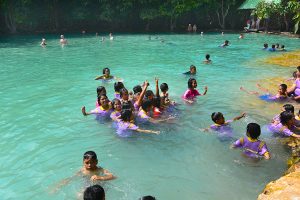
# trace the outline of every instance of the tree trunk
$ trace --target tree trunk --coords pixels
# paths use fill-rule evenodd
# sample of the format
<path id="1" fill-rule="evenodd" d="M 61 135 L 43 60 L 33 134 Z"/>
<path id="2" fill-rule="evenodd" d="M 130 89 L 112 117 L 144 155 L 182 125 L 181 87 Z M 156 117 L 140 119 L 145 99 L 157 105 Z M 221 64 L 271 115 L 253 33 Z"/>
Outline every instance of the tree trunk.
<path id="1" fill-rule="evenodd" d="M 14 34 L 17 33 L 17 28 L 13 15 L 13 11 L 11 6 L 9 5 L 8 5 L 7 9 L 7 13 L 6 11 L 4 15 L 5 19 L 5 23 L 7 27 L 8 28 L 10 33 Z"/>
<path id="2" fill-rule="evenodd" d="M 219 24 L 222 29 L 225 29 L 226 25 L 226 17 L 228 14 L 230 7 L 229 3 L 225 11 L 224 10 L 224 1 L 222 0 L 221 6 L 221 13 L 218 12 L 220 12 L 218 9 L 216 12 L 218 19 Z M 222 16 L 222 20 L 221 18 Z"/>
<path id="3" fill-rule="evenodd" d="M 171 15 L 170 24 L 170 31 L 173 32 L 176 27 L 176 18 L 172 16 Z"/>
<path id="4" fill-rule="evenodd" d="M 286 14 L 284 16 L 285 29 L 288 33 L 289 29 L 289 23 L 287 19 Z"/>

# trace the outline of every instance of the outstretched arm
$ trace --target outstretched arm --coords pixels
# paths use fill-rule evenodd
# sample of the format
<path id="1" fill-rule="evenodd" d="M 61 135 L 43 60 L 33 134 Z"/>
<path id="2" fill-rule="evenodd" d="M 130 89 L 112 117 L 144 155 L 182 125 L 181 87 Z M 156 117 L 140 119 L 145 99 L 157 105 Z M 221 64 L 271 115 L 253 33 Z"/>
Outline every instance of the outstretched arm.
<path id="1" fill-rule="evenodd" d="M 138 129 L 135 130 L 138 132 L 152 134 L 158 134 L 156 135 L 160 134 L 160 131 L 148 130 L 138 128 Z"/>
<path id="2" fill-rule="evenodd" d="M 144 83 L 143 89 L 140 95 L 139 96 L 138 100 L 136 102 L 137 105 L 140 106 L 144 97 L 145 93 L 147 89 L 147 88 L 149 85 L 148 81 L 146 80 Z"/>
<path id="3" fill-rule="evenodd" d="M 155 77 L 156 89 L 156 97 L 157 97 L 161 96 L 159 95 L 159 91 L 158 80 L 160 79 L 156 78 Z"/>
<path id="4" fill-rule="evenodd" d="M 95 175 L 92 176 L 91 179 L 93 181 L 99 180 L 104 181 L 111 180 L 116 178 L 112 173 L 105 169 L 103 169 L 103 174 L 105 174 L 101 176 Z"/>
<path id="5" fill-rule="evenodd" d="M 98 76 L 94 79 L 96 80 L 103 79 L 103 75 L 102 76 Z"/>
<path id="6" fill-rule="evenodd" d="M 263 87 L 258 83 L 256 85 L 258 88 L 259 89 L 263 91 L 264 92 L 269 93 L 269 90 L 268 89 Z"/>
<path id="7" fill-rule="evenodd" d="M 206 95 L 208 88 L 209 87 L 205 86 L 204 89 L 205 90 L 203 94 L 201 95 Z"/>
<path id="8" fill-rule="evenodd" d="M 246 116 L 246 113 L 244 111 L 242 114 L 234 118 L 233 121 L 239 120 L 240 119 Z"/>
<path id="9" fill-rule="evenodd" d="M 246 92 L 248 94 L 255 95 L 259 95 L 259 93 L 255 91 L 249 91 L 245 89 L 245 88 L 241 86 L 240 89 L 242 91 Z"/>
<path id="10" fill-rule="evenodd" d="M 79 171 L 72 176 L 64 179 L 59 182 L 51 189 L 50 193 L 54 193 L 58 191 L 64 186 L 70 183 L 73 179 L 81 174 L 81 172 Z"/>

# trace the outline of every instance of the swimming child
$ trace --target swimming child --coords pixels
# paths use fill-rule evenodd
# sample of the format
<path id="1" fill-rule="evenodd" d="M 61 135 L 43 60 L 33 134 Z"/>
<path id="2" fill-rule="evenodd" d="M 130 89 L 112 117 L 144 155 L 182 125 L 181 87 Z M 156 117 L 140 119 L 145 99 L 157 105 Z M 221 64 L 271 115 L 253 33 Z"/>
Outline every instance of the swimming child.
<path id="1" fill-rule="evenodd" d="M 229 46 L 229 41 L 227 40 L 225 40 L 223 44 L 219 46 L 224 48 L 228 46 Z"/>
<path id="2" fill-rule="evenodd" d="M 300 135 L 296 135 L 298 134 L 294 133 L 294 130 L 298 130 L 299 129 L 294 126 L 295 125 L 294 114 L 288 111 L 285 111 L 280 114 L 280 123 L 277 124 L 275 123 L 270 124 L 268 127 L 271 132 L 278 136 L 285 137 L 291 137 L 300 138 Z"/>
<path id="3" fill-rule="evenodd" d="M 102 95 L 98 96 L 98 101 L 100 106 L 97 107 L 89 112 L 86 112 L 86 109 L 84 105 L 81 110 L 82 110 L 82 114 L 85 116 L 93 114 L 99 115 L 105 117 L 110 115 L 111 108 L 111 104 L 110 106 L 109 101 L 106 95 L 104 94 L 100 94 Z"/>
<path id="4" fill-rule="evenodd" d="M 195 75 L 196 73 L 196 66 L 192 65 L 190 67 L 190 71 L 183 73 L 185 75 Z"/>
<path id="5" fill-rule="evenodd" d="M 97 166 L 98 162 L 97 156 L 95 152 L 93 151 L 88 151 L 84 153 L 83 158 L 83 166 L 81 170 L 80 171 L 83 175 L 88 176 L 89 176 L 91 181 L 96 181 L 98 180 L 103 181 L 115 179 L 116 177 L 111 173 L 107 170 Z"/>
<path id="6" fill-rule="evenodd" d="M 121 116 L 122 106 L 121 101 L 119 99 L 115 98 L 114 100 L 113 98 L 112 104 L 112 108 L 115 110 L 110 114 L 110 118 L 114 121 L 118 121 L 116 120 Z"/>
<path id="7" fill-rule="evenodd" d="M 46 39 L 44 38 L 42 38 L 42 40 L 40 44 L 42 47 L 46 47 L 47 43 L 46 45 Z"/>
<path id="8" fill-rule="evenodd" d="M 103 71 L 103 75 L 96 77 L 95 80 L 100 80 L 98 79 L 107 80 L 114 79 L 114 76 L 111 76 L 110 73 L 110 69 L 108 68 L 104 68 Z"/>
<path id="9" fill-rule="evenodd" d="M 115 39 L 114 38 L 111 32 L 109 35 L 109 38 L 111 41 Z"/>
<path id="10" fill-rule="evenodd" d="M 137 100 L 141 93 L 143 89 L 141 85 L 137 85 L 133 87 L 133 96 L 132 99 L 134 103 L 136 100 Z"/>
<path id="11" fill-rule="evenodd" d="M 67 44 L 67 39 L 64 38 L 64 35 L 61 35 L 60 38 L 60 44 L 63 46 Z"/>
<path id="12" fill-rule="evenodd" d="M 203 62 L 203 63 L 208 64 L 209 64 L 213 61 L 210 60 L 210 55 L 208 54 L 206 54 L 205 59 Z"/>
<path id="13" fill-rule="evenodd" d="M 235 142 L 232 146 L 234 148 L 242 148 L 245 155 L 251 158 L 256 158 L 263 157 L 266 159 L 270 159 L 270 154 L 268 149 L 266 143 L 258 139 L 261 133 L 261 129 L 259 125 L 255 123 L 250 123 L 247 125 L 247 129 L 246 136 L 241 138 Z"/>
<path id="14" fill-rule="evenodd" d="M 161 131 L 157 131 L 141 129 L 137 126 L 131 122 L 132 116 L 132 110 L 130 109 L 122 109 L 120 119 L 118 119 L 117 128 L 117 134 L 122 137 L 127 137 L 131 135 L 131 133 L 127 131 L 130 130 L 132 130 L 138 132 L 144 133 L 159 134 L 160 132 Z"/>
<path id="15" fill-rule="evenodd" d="M 115 98 L 120 99 L 121 98 L 120 95 L 120 91 L 123 87 L 124 89 L 124 84 L 121 82 L 115 82 L 114 85 L 115 95 L 114 93 Z"/>
<path id="16" fill-rule="evenodd" d="M 198 90 L 194 89 L 197 88 L 197 83 L 196 79 L 192 78 L 191 77 L 188 81 L 188 88 L 184 94 L 183 97 L 184 100 L 189 103 L 193 103 L 195 98 L 198 96 L 202 96 L 201 95 L 198 91 Z M 205 86 L 204 89 L 205 90 L 203 94 L 202 95 L 206 95 L 208 88 L 209 87 Z"/>
<path id="17" fill-rule="evenodd" d="M 233 134 L 232 127 L 229 125 L 233 122 L 239 120 L 247 115 L 245 114 L 247 113 L 242 113 L 242 114 L 236 117 L 231 120 L 224 121 L 226 120 L 221 112 L 215 112 L 213 113 L 212 113 L 211 117 L 212 121 L 216 124 L 211 125 L 210 128 L 210 130 L 216 131 L 217 132 L 219 137 L 222 138 L 232 138 L 233 136 Z M 205 130 L 209 130 L 209 129 L 205 129 Z"/>
<path id="18" fill-rule="evenodd" d="M 239 37 L 239 39 L 244 39 L 244 35 L 241 33 Z"/>
<path id="19" fill-rule="evenodd" d="M 271 48 L 268 49 L 268 51 L 275 52 L 276 50 L 275 46 L 276 45 L 272 44 Z"/>
<path id="20" fill-rule="evenodd" d="M 105 200 L 105 193 L 104 188 L 97 184 L 95 185 L 93 185 L 86 188 L 83 195 L 83 200 Z"/>
<path id="21" fill-rule="evenodd" d="M 285 84 L 280 84 L 278 89 L 278 93 L 276 95 L 272 95 L 270 94 L 268 89 L 264 88 L 259 84 L 256 84 L 257 87 L 261 90 L 267 93 L 263 95 L 261 95 L 258 97 L 262 100 L 269 101 L 279 101 L 286 100 L 288 98 L 287 93 L 287 85 Z M 244 88 L 245 87 L 240 87 L 240 90 L 245 92 L 249 94 L 255 95 L 259 95 L 259 92 L 255 91 L 249 91 Z"/>
<path id="22" fill-rule="evenodd" d="M 268 44 L 266 43 L 265 42 L 263 46 L 265 47 L 261 50 L 268 50 Z"/>
<path id="23" fill-rule="evenodd" d="M 104 86 L 101 86 L 97 87 L 97 88 L 96 92 L 97 90 L 97 94 L 96 107 L 100 106 L 102 104 L 98 104 L 101 102 L 99 102 L 99 98 L 98 98 L 101 94 L 105 94 L 106 96 L 106 90 Z"/>
<path id="24" fill-rule="evenodd" d="M 291 104 L 287 104 L 283 105 L 283 106 L 281 110 L 281 112 L 285 111 L 292 112 L 290 113 L 294 114 L 294 106 Z M 279 114 L 275 116 L 274 116 L 272 120 L 272 123 L 276 124 L 280 123 L 280 114 Z"/>

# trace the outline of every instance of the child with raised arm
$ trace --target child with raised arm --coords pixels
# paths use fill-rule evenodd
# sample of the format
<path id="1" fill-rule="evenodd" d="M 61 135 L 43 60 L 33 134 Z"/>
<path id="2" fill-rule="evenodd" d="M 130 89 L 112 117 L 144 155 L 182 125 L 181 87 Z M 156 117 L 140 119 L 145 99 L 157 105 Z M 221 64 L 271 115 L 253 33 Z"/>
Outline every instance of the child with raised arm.
<path id="1" fill-rule="evenodd" d="M 98 96 L 98 101 L 100 105 L 100 106 L 97 107 L 89 112 L 86 112 L 86 109 L 84 105 L 81 110 L 83 115 L 85 116 L 93 114 L 99 115 L 105 117 L 110 115 L 111 111 L 111 106 L 107 97 L 105 94 L 100 94 L 102 95 Z"/>
<path id="2" fill-rule="evenodd" d="M 258 95 L 261 100 L 270 101 L 282 101 L 287 99 L 288 98 L 287 93 L 287 85 L 285 84 L 280 84 L 278 89 L 278 93 L 275 95 L 270 94 L 268 89 L 264 88 L 259 84 L 257 84 L 257 87 L 262 91 L 266 93 L 262 95 L 261 96 L 259 92 L 255 91 L 249 91 L 244 88 L 245 87 L 240 87 L 240 90 L 252 95 Z"/>
<path id="3" fill-rule="evenodd" d="M 220 112 L 216 112 L 212 113 L 211 117 L 212 121 L 216 124 L 211 125 L 209 128 L 210 129 L 204 129 L 204 131 L 211 130 L 217 132 L 220 139 L 231 138 L 233 137 L 233 131 L 231 126 L 229 125 L 233 122 L 239 120 L 244 117 L 245 117 L 246 113 L 242 113 L 242 114 L 230 120 L 225 121 L 225 119 L 222 113 Z M 200 130 L 202 130 L 201 128 Z"/>
<path id="4" fill-rule="evenodd" d="M 242 148 L 245 155 L 252 158 L 256 158 L 263 157 L 266 159 L 270 159 L 270 154 L 267 147 L 265 142 L 261 141 L 258 139 L 261 133 L 261 130 L 259 125 L 255 123 L 250 123 L 247 125 L 247 129 L 246 136 L 241 138 L 235 142 L 232 146 L 234 148 Z"/>
<path id="5" fill-rule="evenodd" d="M 201 96 L 201 95 L 195 88 L 197 88 L 197 83 L 196 79 L 192 78 L 191 77 L 188 81 L 188 88 L 184 94 L 183 97 L 184 100 L 189 103 L 193 103 L 195 99 L 197 96 Z M 202 95 L 207 95 L 206 94 L 208 89 L 206 85 L 204 88 L 205 90 L 203 94 Z"/>
<path id="6" fill-rule="evenodd" d="M 296 130 L 300 130 L 299 129 L 295 127 L 295 118 L 294 114 L 288 111 L 285 111 L 280 114 L 280 123 L 273 123 L 268 126 L 269 130 L 276 136 L 287 137 L 291 137 L 300 138 L 300 135 L 299 135 L 293 132 Z"/>

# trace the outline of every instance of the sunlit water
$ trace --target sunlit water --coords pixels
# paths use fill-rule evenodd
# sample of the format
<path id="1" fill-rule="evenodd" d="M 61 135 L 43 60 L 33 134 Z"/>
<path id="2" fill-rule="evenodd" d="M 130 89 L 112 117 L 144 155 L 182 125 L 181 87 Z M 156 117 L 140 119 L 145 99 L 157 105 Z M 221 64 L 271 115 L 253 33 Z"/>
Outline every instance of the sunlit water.
<path id="1" fill-rule="evenodd" d="M 0 199 L 76 199 L 90 182 L 79 177 L 57 191 L 53 193 L 53 189 L 58 182 L 75 174 L 82 165 L 82 154 L 88 150 L 94 150 L 98 155 L 100 165 L 114 173 L 119 178 L 102 184 L 106 191 L 107 199 L 118 200 L 133 200 L 145 195 L 151 194 L 159 199 L 186 199 L 190 200 L 209 199 L 255 199 L 268 182 L 279 177 L 285 171 L 288 151 L 267 132 L 263 131 L 261 138 L 266 141 L 273 157 L 270 161 L 252 162 L 240 156 L 242 151 L 229 149 L 230 142 L 221 142 L 214 134 L 201 132 L 198 128 L 205 128 L 213 123 L 210 118 L 211 113 L 217 111 L 224 113 L 226 119 L 231 119 L 244 111 L 248 113 L 247 117 L 233 124 L 236 139 L 244 135 L 247 123 L 256 122 L 263 126 L 276 114 L 280 112 L 281 104 L 265 102 L 241 92 L 238 87 L 242 86 L 255 91 L 255 83 L 279 85 L 281 79 L 288 78 L 295 68 L 286 68 L 264 64 L 261 60 L 277 53 L 266 52 L 261 50 L 263 42 L 285 44 L 288 50 L 295 50 L 300 44 L 299 40 L 285 37 L 254 34 L 247 34 L 244 40 L 238 40 L 238 34 L 207 34 L 202 37 L 198 35 L 155 35 L 149 42 L 148 35 L 115 35 L 115 41 L 100 42 L 100 37 L 91 36 L 66 36 L 70 44 L 62 49 L 58 43 L 58 36 L 46 35 L 48 46 L 44 48 L 39 47 L 40 37 L 34 36 L 0 38 L 0 78 L 1 82 L 0 93 L 1 114 L 0 127 L 1 148 L 0 155 Z M 158 76 L 160 83 L 168 82 L 170 97 L 179 103 L 176 121 L 154 125 L 140 125 L 141 128 L 160 130 L 161 135 L 136 135 L 130 138 L 119 138 L 110 122 L 98 122 L 91 116 L 83 117 L 80 110 L 84 104 L 88 110 L 94 108 L 96 97 L 96 86 L 105 85 L 111 100 L 113 95 L 113 83 L 103 83 L 93 79 L 101 73 L 103 67 L 110 67 L 112 74 L 122 78 L 126 87 L 130 89 L 146 80 L 150 80 L 150 88 L 154 90 L 154 78 Z M 182 75 L 192 63 L 197 66 L 198 89 L 202 94 L 204 86 L 208 86 L 207 96 L 200 97 L 194 105 L 187 105 L 180 99 L 187 87 L 188 77 Z M 201 63 L 206 53 L 210 54 L 214 64 L 206 65 Z M 232 43 L 229 48 L 217 48 L 226 38 Z M 270 83 L 270 78 L 278 77 L 275 81 Z M 166 42 L 159 42 L 162 37 Z"/>

